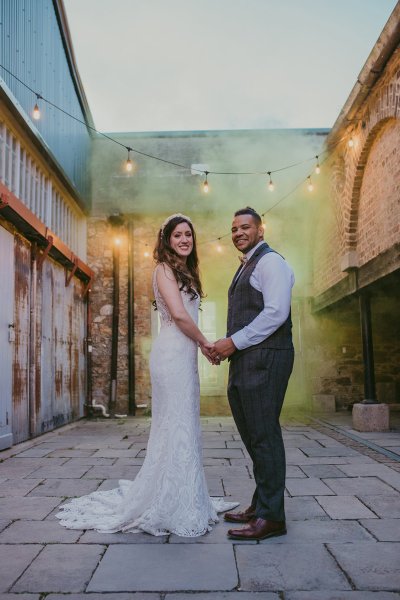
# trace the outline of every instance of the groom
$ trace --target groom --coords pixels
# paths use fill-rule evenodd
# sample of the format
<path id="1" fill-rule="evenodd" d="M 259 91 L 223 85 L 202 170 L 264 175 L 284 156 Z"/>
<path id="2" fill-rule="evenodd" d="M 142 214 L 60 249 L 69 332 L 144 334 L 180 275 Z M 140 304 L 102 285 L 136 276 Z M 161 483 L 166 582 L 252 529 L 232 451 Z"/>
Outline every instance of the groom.
<path id="1" fill-rule="evenodd" d="M 233 244 L 243 255 L 243 261 L 234 277 L 228 293 L 227 337 L 216 341 L 212 353 L 216 361 L 230 357 L 228 397 L 233 416 L 241 437 L 252 460 L 256 487 L 250 506 L 242 512 L 225 514 L 225 520 L 235 523 L 245 523 L 245 527 L 229 530 L 228 534 L 231 539 L 261 540 L 286 533 L 284 505 L 285 471 L 285 453 L 279 418 L 288 382 L 293 366 L 294 352 L 292 344 L 290 306 L 294 274 L 286 261 L 263 240 L 264 232 L 259 214 L 253 208 L 247 207 L 235 212 L 231 230 Z"/>

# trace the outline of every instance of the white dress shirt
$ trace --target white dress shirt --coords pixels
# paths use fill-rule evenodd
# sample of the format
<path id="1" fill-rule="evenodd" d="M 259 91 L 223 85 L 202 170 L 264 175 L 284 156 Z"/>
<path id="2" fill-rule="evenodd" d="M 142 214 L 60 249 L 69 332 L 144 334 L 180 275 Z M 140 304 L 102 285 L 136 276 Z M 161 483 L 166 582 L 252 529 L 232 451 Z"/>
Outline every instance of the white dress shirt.
<path id="1" fill-rule="evenodd" d="M 260 343 L 273 334 L 286 320 L 290 312 L 291 298 L 291 291 L 295 281 L 293 271 L 286 261 L 276 252 L 269 252 L 260 258 L 250 277 L 249 283 L 253 288 L 262 293 L 264 302 L 264 308 L 249 324 L 231 336 L 232 341 L 237 349 L 241 350 Z M 264 240 L 260 242 L 245 255 L 248 261 L 258 247 L 263 244 Z M 240 277 L 241 272 L 236 277 Z"/>

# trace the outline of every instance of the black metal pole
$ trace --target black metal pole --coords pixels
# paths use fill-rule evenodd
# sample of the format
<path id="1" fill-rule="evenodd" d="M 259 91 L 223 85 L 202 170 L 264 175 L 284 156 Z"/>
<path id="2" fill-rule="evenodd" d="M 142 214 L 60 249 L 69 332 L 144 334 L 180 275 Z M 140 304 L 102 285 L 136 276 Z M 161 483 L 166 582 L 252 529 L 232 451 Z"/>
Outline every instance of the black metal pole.
<path id="1" fill-rule="evenodd" d="M 135 350 L 134 345 L 135 341 L 134 328 L 134 258 L 133 253 L 134 249 L 133 228 L 133 224 L 131 220 L 128 223 L 128 303 L 128 412 L 131 416 L 136 414 L 135 392 Z"/>
<path id="2" fill-rule="evenodd" d="M 118 238 L 114 241 L 113 248 L 113 304 L 112 327 L 111 370 L 110 378 L 111 380 L 110 392 L 109 411 L 112 415 L 115 411 L 117 395 L 117 378 L 118 356 L 118 344 L 119 322 L 119 263 L 120 255 L 119 244 L 120 242 Z"/>
<path id="3" fill-rule="evenodd" d="M 359 300 L 361 327 L 363 352 L 364 372 L 364 398 L 363 403 L 368 404 L 377 404 L 375 380 L 374 361 L 372 332 L 371 311 L 370 296 L 364 292 L 360 293 Z"/>

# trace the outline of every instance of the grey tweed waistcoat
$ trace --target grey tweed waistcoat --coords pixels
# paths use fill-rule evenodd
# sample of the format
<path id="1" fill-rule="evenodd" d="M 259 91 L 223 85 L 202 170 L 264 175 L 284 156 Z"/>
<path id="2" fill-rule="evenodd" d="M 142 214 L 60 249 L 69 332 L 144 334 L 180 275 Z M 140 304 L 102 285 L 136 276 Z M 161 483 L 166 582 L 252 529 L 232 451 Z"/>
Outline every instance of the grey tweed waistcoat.
<path id="1" fill-rule="evenodd" d="M 266 254 L 272 252 L 276 252 L 265 243 L 256 250 L 244 267 L 239 277 L 237 275 L 240 269 L 236 273 L 228 292 L 228 302 L 227 335 L 229 337 L 250 323 L 264 308 L 264 302 L 262 293 L 253 288 L 250 283 L 250 278 L 259 260 Z M 292 348 L 292 328 L 291 313 L 284 323 L 270 336 L 258 344 L 242 350 L 235 352 L 235 356 L 256 348 L 266 348 L 285 349 Z"/>

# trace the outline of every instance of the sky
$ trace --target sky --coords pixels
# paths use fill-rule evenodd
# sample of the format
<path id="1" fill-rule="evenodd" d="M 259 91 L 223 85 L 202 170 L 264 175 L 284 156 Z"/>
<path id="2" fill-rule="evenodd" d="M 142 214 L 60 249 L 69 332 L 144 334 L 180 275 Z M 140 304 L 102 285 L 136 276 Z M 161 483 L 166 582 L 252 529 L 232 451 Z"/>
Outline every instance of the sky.
<path id="1" fill-rule="evenodd" d="M 333 125 L 376 41 L 396 4 L 396 0 L 64 0 L 79 71 L 97 129 L 101 131 L 122 132 L 273 128 L 325 128 Z"/>

